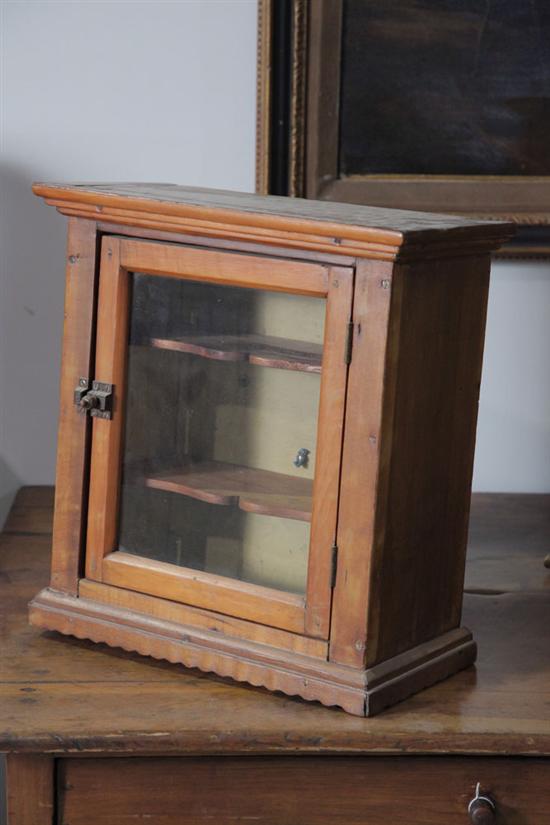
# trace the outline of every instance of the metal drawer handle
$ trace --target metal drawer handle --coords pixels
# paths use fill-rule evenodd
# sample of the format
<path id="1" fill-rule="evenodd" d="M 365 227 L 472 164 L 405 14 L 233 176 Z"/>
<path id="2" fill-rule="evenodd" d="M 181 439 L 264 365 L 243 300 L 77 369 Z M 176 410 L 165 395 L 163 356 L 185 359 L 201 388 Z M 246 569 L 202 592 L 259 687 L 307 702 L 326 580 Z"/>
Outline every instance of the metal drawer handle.
<path id="1" fill-rule="evenodd" d="M 479 781 L 476 786 L 475 796 L 470 802 L 468 808 L 468 812 L 472 825 L 494 825 L 496 822 L 496 805 L 493 799 L 487 794 L 481 792 Z"/>

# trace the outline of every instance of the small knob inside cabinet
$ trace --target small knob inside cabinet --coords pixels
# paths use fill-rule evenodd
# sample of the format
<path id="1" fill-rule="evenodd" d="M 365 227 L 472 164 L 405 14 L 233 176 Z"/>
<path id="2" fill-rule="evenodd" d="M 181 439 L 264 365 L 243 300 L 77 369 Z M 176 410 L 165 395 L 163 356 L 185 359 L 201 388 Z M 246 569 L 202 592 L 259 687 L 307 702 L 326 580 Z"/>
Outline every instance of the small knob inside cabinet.
<path id="1" fill-rule="evenodd" d="M 479 781 L 476 786 L 476 790 L 474 798 L 470 802 L 468 808 L 468 814 L 472 825 L 496 825 L 496 806 L 492 798 L 488 794 L 481 792 Z"/>
<path id="2" fill-rule="evenodd" d="M 300 448 L 297 452 L 295 457 L 293 461 L 294 466 L 298 468 L 307 468 L 309 461 L 310 450 L 306 448 Z"/>

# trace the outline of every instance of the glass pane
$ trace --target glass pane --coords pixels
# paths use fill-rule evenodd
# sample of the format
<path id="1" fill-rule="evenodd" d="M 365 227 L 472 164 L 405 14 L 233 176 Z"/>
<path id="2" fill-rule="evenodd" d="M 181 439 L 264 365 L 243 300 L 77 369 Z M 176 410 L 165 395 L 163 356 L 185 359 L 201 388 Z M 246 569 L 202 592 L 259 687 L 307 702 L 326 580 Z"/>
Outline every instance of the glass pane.
<path id="1" fill-rule="evenodd" d="M 130 553 L 296 593 L 305 592 L 307 570 L 325 311 L 325 299 L 139 274 L 132 275 L 128 378 L 119 549 Z"/>

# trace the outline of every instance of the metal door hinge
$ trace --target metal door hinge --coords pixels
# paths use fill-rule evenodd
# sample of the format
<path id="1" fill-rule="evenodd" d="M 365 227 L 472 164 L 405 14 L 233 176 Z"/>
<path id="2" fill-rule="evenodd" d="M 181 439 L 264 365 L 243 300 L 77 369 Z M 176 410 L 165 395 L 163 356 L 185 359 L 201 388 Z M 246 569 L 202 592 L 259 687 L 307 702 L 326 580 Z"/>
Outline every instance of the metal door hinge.
<path id="1" fill-rule="evenodd" d="M 346 339 L 344 359 L 344 363 L 347 365 L 351 364 L 353 343 L 354 330 L 354 326 L 353 322 L 349 322 L 347 325 Z"/>
<path id="2" fill-rule="evenodd" d="M 90 388 L 90 380 L 86 378 L 80 378 L 78 385 L 75 389 L 74 394 L 74 402 L 80 412 L 86 413 L 89 412 L 91 416 L 106 419 L 112 419 L 113 405 L 114 385 L 93 380 Z"/>
<path id="3" fill-rule="evenodd" d="M 330 551 L 332 552 L 331 559 L 331 588 L 335 587 L 337 571 L 338 555 L 338 546 L 334 543 Z"/>

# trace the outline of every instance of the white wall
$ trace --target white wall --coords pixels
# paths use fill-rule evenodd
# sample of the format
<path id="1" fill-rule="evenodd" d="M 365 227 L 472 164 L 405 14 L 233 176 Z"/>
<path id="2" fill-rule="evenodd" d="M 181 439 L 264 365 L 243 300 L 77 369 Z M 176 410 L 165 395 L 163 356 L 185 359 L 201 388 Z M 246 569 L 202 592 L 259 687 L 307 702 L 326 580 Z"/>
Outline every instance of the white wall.
<path id="1" fill-rule="evenodd" d="M 163 181 L 253 190 L 255 88 L 256 0 L 34 0 L 3 0 L 2 9 L 2 91 L 0 345 L 0 520 L 19 484 L 53 483 L 63 296 L 65 220 L 30 193 L 31 180 L 108 180 Z M 477 490 L 550 490 L 550 379 L 547 361 L 550 350 L 550 263 L 495 264 L 492 284 L 475 477 Z"/>
<path id="2" fill-rule="evenodd" d="M 498 261 L 492 266 L 484 362 L 478 425 L 474 480 L 474 489 L 488 491 L 550 492 L 550 262 L 524 261 Z"/>
<path id="3" fill-rule="evenodd" d="M 254 183 L 256 0 L 66 0 L 2 1 L 2 51 L 1 128 L 0 423 L 0 523 L 18 485 L 53 483 L 63 302 L 65 219 L 30 193 L 32 180 L 72 181 L 163 181 L 253 191 Z"/>

